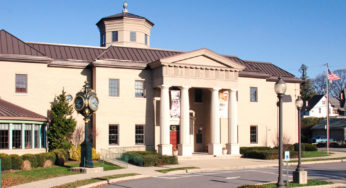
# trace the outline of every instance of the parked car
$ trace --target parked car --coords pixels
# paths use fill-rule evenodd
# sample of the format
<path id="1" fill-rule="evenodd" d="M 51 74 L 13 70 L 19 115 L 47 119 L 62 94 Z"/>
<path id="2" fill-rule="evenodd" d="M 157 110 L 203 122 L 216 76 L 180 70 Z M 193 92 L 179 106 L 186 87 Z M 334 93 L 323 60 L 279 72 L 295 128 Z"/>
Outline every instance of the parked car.
<path id="1" fill-rule="evenodd" d="M 315 144 L 322 143 L 326 143 L 327 141 L 327 140 L 326 136 L 322 135 L 317 135 L 319 136 L 315 136 L 311 139 L 312 143 L 317 143 Z M 336 139 L 330 138 L 329 137 L 329 142 L 334 142 L 335 140 Z"/>

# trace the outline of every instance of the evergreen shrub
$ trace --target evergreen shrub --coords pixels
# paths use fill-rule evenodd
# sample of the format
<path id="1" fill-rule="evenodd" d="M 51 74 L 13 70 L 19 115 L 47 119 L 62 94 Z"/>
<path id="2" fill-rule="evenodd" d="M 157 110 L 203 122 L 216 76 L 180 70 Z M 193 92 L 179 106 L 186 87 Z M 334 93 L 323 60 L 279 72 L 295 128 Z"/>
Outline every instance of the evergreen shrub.
<path id="1" fill-rule="evenodd" d="M 23 161 L 22 157 L 16 154 L 12 154 L 8 156 L 11 158 L 11 169 L 18 170 L 22 169 L 21 168 L 21 164 L 22 166 Z"/>
<path id="2" fill-rule="evenodd" d="M 43 167 L 44 164 L 46 160 L 46 155 L 43 153 L 39 153 L 41 154 L 37 154 L 35 155 L 37 163 L 37 167 Z"/>
<path id="3" fill-rule="evenodd" d="M 28 160 L 30 163 L 32 168 L 37 168 L 38 166 L 37 159 L 35 155 L 31 154 L 26 154 L 22 155 L 22 157 L 23 161 Z"/>
<path id="4" fill-rule="evenodd" d="M 5 154 L 0 154 L 1 164 L 1 170 L 4 171 L 2 170 L 7 170 L 11 169 L 11 157 L 9 155 Z"/>

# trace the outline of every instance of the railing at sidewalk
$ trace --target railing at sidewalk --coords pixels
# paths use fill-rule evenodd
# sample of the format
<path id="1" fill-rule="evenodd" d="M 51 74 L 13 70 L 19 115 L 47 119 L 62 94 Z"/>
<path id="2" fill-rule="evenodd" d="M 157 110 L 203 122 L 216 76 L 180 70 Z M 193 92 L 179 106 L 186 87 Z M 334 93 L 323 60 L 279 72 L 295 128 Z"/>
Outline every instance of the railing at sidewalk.
<path id="1" fill-rule="evenodd" d="M 101 159 L 107 162 L 115 164 L 124 168 L 126 168 L 128 167 L 128 163 L 125 162 L 120 159 L 122 154 L 129 151 L 155 151 L 155 147 L 153 146 L 147 146 L 143 145 L 141 146 L 136 146 L 122 147 L 118 147 L 107 149 L 101 149 Z"/>

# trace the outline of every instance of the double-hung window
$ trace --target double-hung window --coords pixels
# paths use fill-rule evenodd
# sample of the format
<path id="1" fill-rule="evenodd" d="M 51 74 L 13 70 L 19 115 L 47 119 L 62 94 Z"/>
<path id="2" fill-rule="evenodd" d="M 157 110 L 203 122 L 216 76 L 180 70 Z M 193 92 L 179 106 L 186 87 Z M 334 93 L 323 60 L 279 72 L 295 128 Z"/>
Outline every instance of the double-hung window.
<path id="1" fill-rule="evenodd" d="M 8 149 L 9 147 L 9 124 L 4 124 L 0 123 L 0 149 Z"/>
<path id="2" fill-rule="evenodd" d="M 144 37 L 145 43 L 145 45 L 148 45 L 148 36 L 149 35 L 145 34 L 145 39 Z"/>
<path id="3" fill-rule="evenodd" d="M 145 96 L 144 89 L 144 81 L 136 80 L 135 83 L 135 97 L 143 97 Z"/>
<path id="4" fill-rule="evenodd" d="M 112 31 L 112 42 L 117 42 L 118 40 L 118 31 Z"/>
<path id="5" fill-rule="evenodd" d="M 109 79 L 109 96 L 119 96 L 119 79 Z"/>
<path id="6" fill-rule="evenodd" d="M 34 131 L 35 135 L 34 137 L 35 141 L 35 148 L 40 148 L 40 125 L 34 125 L 34 129 L 35 133 Z"/>
<path id="7" fill-rule="evenodd" d="M 109 145 L 118 145 L 119 143 L 119 139 L 118 141 L 119 136 L 118 131 L 119 131 L 118 129 L 118 125 L 112 124 L 110 125 L 109 126 Z"/>
<path id="8" fill-rule="evenodd" d="M 26 124 L 25 127 L 25 148 L 28 148 L 26 149 L 32 148 L 32 126 L 34 125 L 30 124 Z"/>
<path id="9" fill-rule="evenodd" d="M 132 42 L 136 42 L 136 32 L 132 31 L 130 33 L 130 41 Z"/>
<path id="10" fill-rule="evenodd" d="M 12 145 L 13 143 L 12 148 L 15 149 L 19 149 L 21 148 L 22 140 L 22 136 L 21 132 L 22 126 L 21 124 L 13 124 L 12 133 Z"/>
<path id="11" fill-rule="evenodd" d="M 142 125 L 136 125 L 135 136 L 135 143 L 138 144 L 144 144 L 144 126 Z"/>
<path id="12" fill-rule="evenodd" d="M 27 93 L 27 74 L 16 74 L 15 77 L 16 81 L 15 79 L 16 88 L 15 86 L 15 92 L 18 93 Z"/>
<path id="13" fill-rule="evenodd" d="M 257 87 L 250 87 L 250 102 L 257 102 L 258 100 L 258 92 Z"/>
<path id="14" fill-rule="evenodd" d="M 258 127 L 256 126 L 250 126 L 250 143 L 253 144 L 257 144 L 258 142 Z"/>

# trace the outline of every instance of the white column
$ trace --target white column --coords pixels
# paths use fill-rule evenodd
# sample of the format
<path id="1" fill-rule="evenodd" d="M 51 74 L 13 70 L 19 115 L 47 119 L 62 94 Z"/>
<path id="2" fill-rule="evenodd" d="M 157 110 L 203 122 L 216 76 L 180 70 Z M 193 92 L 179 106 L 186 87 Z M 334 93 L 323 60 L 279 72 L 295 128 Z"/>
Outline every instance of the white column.
<path id="1" fill-rule="evenodd" d="M 172 146 L 170 143 L 170 130 L 169 125 L 170 127 L 169 120 L 169 86 L 165 85 L 162 85 L 161 88 L 160 110 L 160 122 L 161 136 L 160 134 L 161 139 L 161 143 L 159 146 L 159 153 L 163 155 L 172 155 Z"/>
<path id="2" fill-rule="evenodd" d="M 208 146 L 208 153 L 214 155 L 222 155 L 222 146 L 220 143 L 220 126 L 219 107 L 219 90 L 218 88 L 214 88 L 210 91 L 212 91 L 211 100 L 211 142 Z"/>
<path id="3" fill-rule="evenodd" d="M 190 155 L 192 155 L 192 146 L 190 142 L 190 125 L 189 108 L 190 110 L 189 103 L 189 88 L 191 87 L 183 86 L 179 89 L 181 89 L 181 100 L 180 111 L 181 109 L 180 116 L 180 144 L 178 145 L 178 149 L 179 155 L 185 156 Z"/>
<path id="4" fill-rule="evenodd" d="M 228 154 L 235 155 L 240 155 L 239 149 L 240 150 L 237 138 L 238 136 L 237 125 L 238 127 L 238 116 L 237 99 L 237 95 L 236 97 L 237 90 L 235 89 L 230 89 L 229 91 L 228 110 L 228 142 L 227 146 Z"/>

